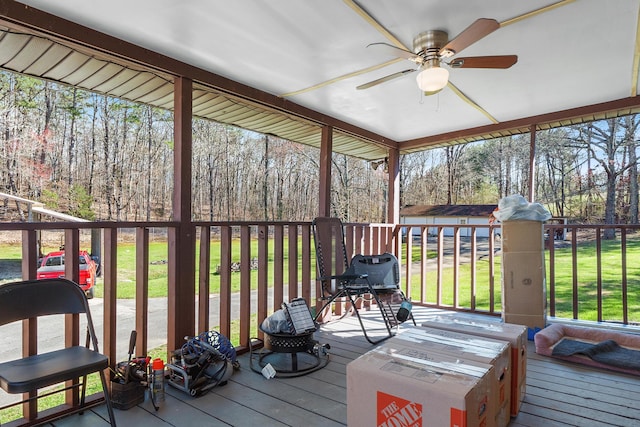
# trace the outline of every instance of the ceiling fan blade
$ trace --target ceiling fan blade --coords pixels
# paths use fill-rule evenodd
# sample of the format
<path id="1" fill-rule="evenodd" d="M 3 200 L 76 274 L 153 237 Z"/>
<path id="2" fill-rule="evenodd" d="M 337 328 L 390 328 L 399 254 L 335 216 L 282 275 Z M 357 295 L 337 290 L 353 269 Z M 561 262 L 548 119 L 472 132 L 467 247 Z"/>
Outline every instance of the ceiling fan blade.
<path id="1" fill-rule="evenodd" d="M 502 56 L 492 56 L 470 57 L 462 57 L 451 60 L 448 65 L 453 68 L 481 68 L 504 69 L 509 68 L 515 64 L 518 58 L 517 55 L 504 55 Z"/>
<path id="2" fill-rule="evenodd" d="M 500 28 L 500 24 L 494 19 L 480 18 L 473 23 L 453 39 L 448 42 L 439 52 L 440 56 L 448 57 L 460 52 L 461 51 L 472 44 L 483 38 L 494 31 Z"/>
<path id="3" fill-rule="evenodd" d="M 373 47 L 378 51 L 392 56 L 407 59 L 417 63 L 422 63 L 423 58 L 411 52 L 397 47 L 389 44 L 380 42 L 381 43 L 373 43 L 368 45 L 367 48 Z"/>
<path id="4" fill-rule="evenodd" d="M 394 79 L 398 78 L 416 71 L 415 69 L 409 69 L 394 73 L 358 86 L 356 89 L 361 90 L 366 89 Z"/>

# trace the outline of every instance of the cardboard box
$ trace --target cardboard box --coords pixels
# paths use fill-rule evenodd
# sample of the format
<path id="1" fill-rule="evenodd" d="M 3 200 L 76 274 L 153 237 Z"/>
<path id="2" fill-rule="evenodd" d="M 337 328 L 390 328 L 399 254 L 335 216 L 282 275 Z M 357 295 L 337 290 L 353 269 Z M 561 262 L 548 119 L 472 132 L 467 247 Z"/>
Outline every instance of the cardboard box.
<path id="1" fill-rule="evenodd" d="M 546 310 L 547 303 L 546 296 L 546 278 L 544 256 L 543 252 L 517 252 L 513 253 L 502 253 L 502 311 L 507 313 L 526 314 L 540 314 Z"/>
<path id="2" fill-rule="evenodd" d="M 450 427 L 458 426 L 479 427 L 487 425 L 488 405 L 488 397 L 490 389 L 490 380 L 493 376 L 493 368 L 489 365 L 457 363 L 456 358 L 426 351 L 405 345 L 401 342 L 388 340 L 380 346 L 361 356 L 347 365 L 347 426 L 372 426 L 387 427 L 394 426 L 419 427 L 427 425 Z"/>
<path id="3" fill-rule="evenodd" d="M 547 307 L 546 290 L 546 277 L 544 251 L 544 234 L 543 223 L 539 221 L 504 221 L 502 225 L 502 318 L 504 322 L 527 326 L 527 338 L 533 339 L 534 333 L 546 327 L 546 311 Z"/>
<path id="4" fill-rule="evenodd" d="M 533 342 L 535 334 L 546 327 L 546 320 L 547 322 L 546 311 L 545 313 L 534 315 L 521 314 L 505 313 L 502 314 L 502 318 L 505 323 L 509 323 L 522 325 L 527 327 L 527 339 Z"/>
<path id="5" fill-rule="evenodd" d="M 533 336 L 535 332 L 546 327 L 546 311 L 547 307 L 544 253 L 540 251 L 532 252 L 517 252 L 503 253 L 502 258 L 502 318 L 504 322 L 526 325 L 529 329 L 529 335 Z"/>
<path id="6" fill-rule="evenodd" d="M 503 254 L 510 252 L 519 252 L 544 251 L 544 237 L 543 222 L 539 221 L 513 220 L 501 222 L 501 245 Z"/>
<path id="7" fill-rule="evenodd" d="M 487 423 L 499 427 L 506 427 L 510 421 L 511 408 L 510 404 L 511 390 L 511 347 L 508 342 L 445 330 L 426 327 L 408 327 L 392 339 L 412 345 L 420 346 L 430 351 L 434 351 L 454 356 L 461 362 L 466 363 L 476 361 L 484 365 L 488 364 L 492 366 L 494 374 L 491 384 L 491 389 L 489 397 L 489 404 L 492 409 L 487 419 L 495 421 Z"/>
<path id="8" fill-rule="evenodd" d="M 517 252 L 502 254 L 502 311 L 525 314 L 538 314 L 546 309 L 546 278 L 543 253 L 539 252 Z"/>
<path id="9" fill-rule="evenodd" d="M 423 322 L 422 326 L 429 327 L 470 334 L 482 337 L 506 341 L 510 343 L 511 347 L 511 365 L 512 369 L 511 384 L 511 416 L 517 416 L 521 403 L 524 398 L 526 389 L 527 337 L 527 327 L 522 325 L 506 323 L 440 316 L 435 316 L 431 320 Z"/>

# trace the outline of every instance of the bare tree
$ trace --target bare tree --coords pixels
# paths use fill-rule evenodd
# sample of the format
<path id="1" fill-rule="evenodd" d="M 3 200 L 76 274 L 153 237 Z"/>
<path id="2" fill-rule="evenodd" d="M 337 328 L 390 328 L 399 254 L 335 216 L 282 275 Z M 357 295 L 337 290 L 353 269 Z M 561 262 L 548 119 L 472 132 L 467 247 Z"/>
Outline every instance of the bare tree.
<path id="1" fill-rule="evenodd" d="M 456 146 L 448 146 L 445 150 L 446 156 L 447 178 L 447 204 L 454 204 L 455 194 L 457 194 L 456 188 L 460 178 L 461 159 L 465 150 L 466 145 L 458 145 Z"/>
<path id="2" fill-rule="evenodd" d="M 582 126 L 578 129 L 578 135 L 575 141 L 582 147 L 588 149 L 592 159 L 596 161 L 603 170 L 606 178 L 605 219 L 605 224 L 613 224 L 617 223 L 616 212 L 616 184 L 619 177 L 623 175 L 632 165 L 623 161 L 623 149 L 628 146 L 627 137 L 621 124 L 621 119 L 613 118 L 606 120 L 590 123 L 586 127 Z M 606 228 L 604 234 L 605 239 L 615 239 L 615 228 Z"/>
<path id="3" fill-rule="evenodd" d="M 622 123 L 625 130 L 625 140 L 627 144 L 629 168 L 628 171 L 628 203 L 629 207 L 627 221 L 633 224 L 637 224 L 639 219 L 639 194 L 638 171 L 638 158 L 637 154 L 638 144 L 637 134 L 639 129 L 640 121 L 636 115 L 622 118 Z"/>
<path id="4" fill-rule="evenodd" d="M 572 187 L 581 182 L 580 169 L 586 160 L 584 156 L 580 156 L 581 150 L 567 149 L 564 145 L 567 134 L 562 128 L 553 130 L 539 133 L 537 139 L 538 163 L 539 167 L 538 180 L 541 198 L 546 201 L 549 207 L 555 207 L 552 211 L 553 215 L 562 217 L 568 214 L 570 196 L 582 190 Z M 579 179 L 571 179 L 575 177 Z"/>

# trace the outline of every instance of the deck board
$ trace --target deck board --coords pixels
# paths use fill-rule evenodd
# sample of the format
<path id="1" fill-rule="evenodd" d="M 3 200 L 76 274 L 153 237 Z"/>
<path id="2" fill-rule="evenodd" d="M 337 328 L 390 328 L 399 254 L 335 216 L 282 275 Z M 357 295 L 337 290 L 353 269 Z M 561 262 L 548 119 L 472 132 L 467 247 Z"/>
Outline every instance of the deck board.
<path id="1" fill-rule="evenodd" d="M 536 409 L 531 411 L 538 415 L 544 415 L 568 425 L 580 425 L 589 419 L 589 426 L 608 426 L 615 425 L 622 426 L 635 425 L 640 419 L 640 412 L 637 408 L 640 402 L 637 391 L 640 381 L 636 377 L 556 360 L 535 354 L 531 344 L 528 353 L 527 388 L 526 403 Z"/>
<path id="2" fill-rule="evenodd" d="M 347 417 L 346 394 L 346 364 L 374 347 L 365 340 L 356 319 L 348 318 L 322 327 L 315 337 L 319 342 L 331 345 L 329 364 L 324 368 L 300 377 L 267 379 L 250 369 L 248 353 L 238 357 L 242 368 L 233 375 L 227 385 L 214 388 L 209 394 L 195 398 L 179 390 L 168 387 L 166 401 L 158 412 L 154 411 L 148 399 L 143 404 L 126 411 L 115 411 L 119 425 L 134 425 L 142 427 L 185 426 L 306 426 L 345 426 Z M 528 342 L 527 392 L 518 417 L 511 420 L 510 427 L 623 426 L 640 425 L 640 377 L 583 366 L 535 354 L 533 343 Z M 55 427 L 105 426 L 106 410 L 102 405 L 83 416 L 72 416 L 55 423 Z M 435 312 L 431 309 L 414 308 L 418 324 Z M 365 322 L 373 322 L 368 313 Z"/>

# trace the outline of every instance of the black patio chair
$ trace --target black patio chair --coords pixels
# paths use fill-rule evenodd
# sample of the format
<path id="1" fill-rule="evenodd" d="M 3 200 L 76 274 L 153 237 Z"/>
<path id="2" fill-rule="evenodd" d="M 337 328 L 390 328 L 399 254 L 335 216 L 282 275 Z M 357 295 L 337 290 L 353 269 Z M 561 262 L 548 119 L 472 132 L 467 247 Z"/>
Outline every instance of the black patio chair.
<path id="1" fill-rule="evenodd" d="M 410 310 L 411 305 L 399 286 L 400 279 L 398 261 L 394 255 L 387 253 L 376 255 L 356 255 L 349 260 L 346 249 L 343 224 L 339 218 L 327 217 L 318 217 L 313 220 L 312 227 L 316 251 L 318 279 L 321 283 L 323 305 L 316 315 L 316 319 L 321 316 L 327 308 L 338 302 L 347 301 L 356 315 L 367 341 L 376 344 L 395 335 L 400 324 L 409 318 L 416 324 Z M 384 325 L 384 335 L 378 339 L 371 338 L 359 312 L 360 306 L 369 303 L 371 310 L 378 310 Z"/>
<path id="2" fill-rule="evenodd" d="M 66 347 L 61 349 L 45 352 L 0 363 L 0 387 L 9 394 L 31 393 L 33 397 L 6 406 L 1 409 L 21 404 L 30 400 L 35 404 L 39 398 L 66 390 L 81 388 L 80 404 L 70 410 L 66 409 L 59 414 L 40 416 L 39 412 L 34 420 L 29 420 L 29 425 L 43 423 L 74 413 L 80 412 L 103 402 L 99 399 L 86 404 L 85 398 L 87 375 L 98 372 L 100 377 L 111 427 L 116 424 L 107 385 L 105 371 L 109 366 L 107 357 L 99 352 L 97 341 L 86 296 L 82 289 L 74 282 L 64 279 L 44 279 L 9 283 L 0 285 L 0 326 L 20 320 L 46 318 L 51 315 L 67 314 L 84 315 L 87 326 L 86 345 Z M 36 396 L 38 389 L 82 378 L 82 382 L 73 381 L 71 385 Z M 22 355 L 22 348 L 16 348 L 15 354 Z"/>

